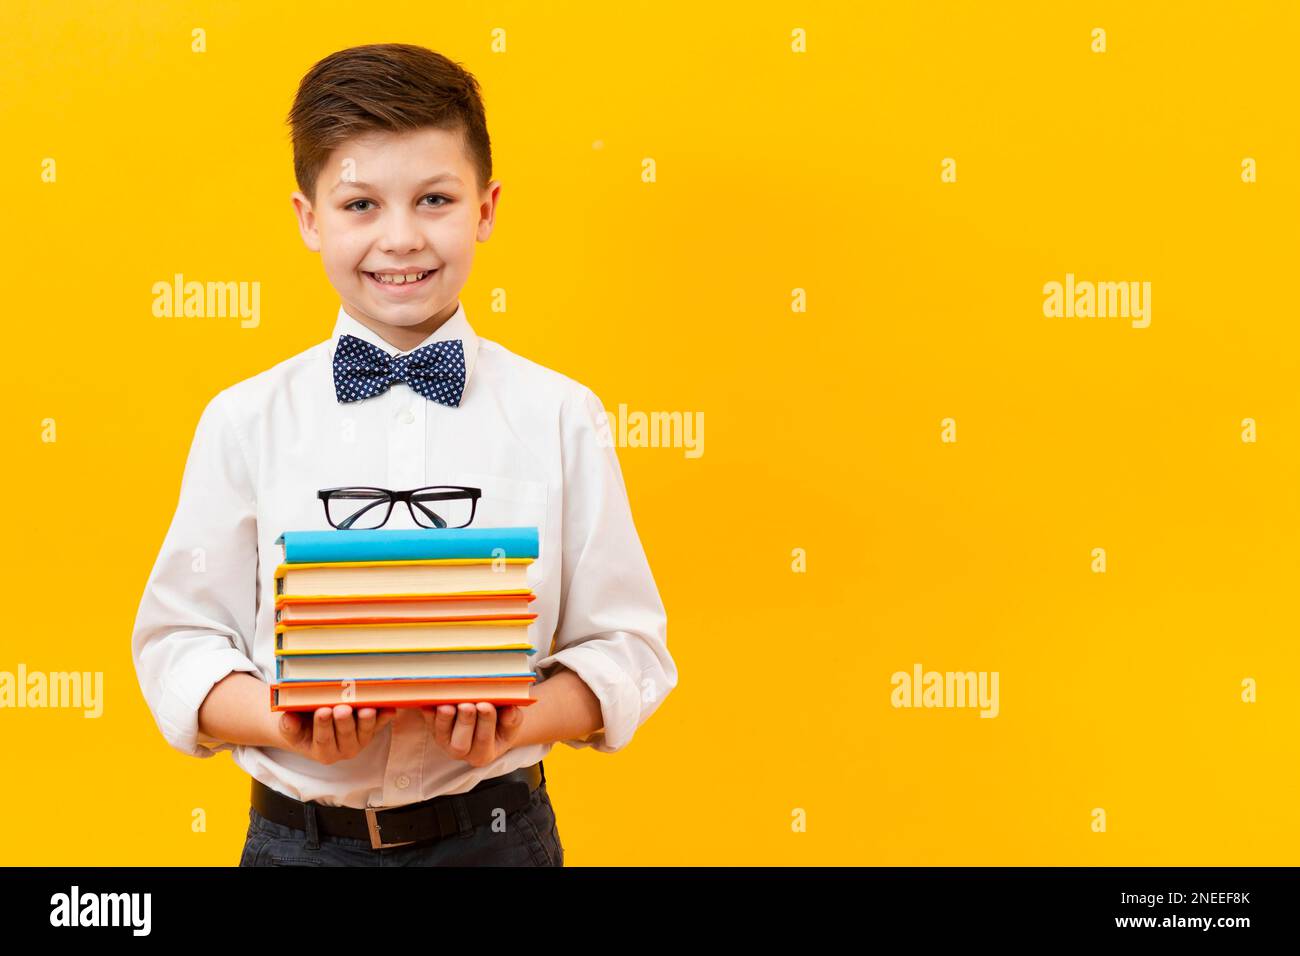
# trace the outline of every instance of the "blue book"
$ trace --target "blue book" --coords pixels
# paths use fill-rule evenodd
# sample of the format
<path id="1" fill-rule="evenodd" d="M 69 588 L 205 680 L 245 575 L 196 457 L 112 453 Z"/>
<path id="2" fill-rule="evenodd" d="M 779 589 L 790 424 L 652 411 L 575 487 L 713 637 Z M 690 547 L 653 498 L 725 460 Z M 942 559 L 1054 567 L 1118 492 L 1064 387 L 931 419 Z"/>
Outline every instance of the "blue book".
<path id="1" fill-rule="evenodd" d="M 467 528 L 431 529 L 416 528 L 285 531 L 275 541 L 284 548 L 286 564 L 445 559 L 537 558 L 539 553 L 538 527 Z"/>

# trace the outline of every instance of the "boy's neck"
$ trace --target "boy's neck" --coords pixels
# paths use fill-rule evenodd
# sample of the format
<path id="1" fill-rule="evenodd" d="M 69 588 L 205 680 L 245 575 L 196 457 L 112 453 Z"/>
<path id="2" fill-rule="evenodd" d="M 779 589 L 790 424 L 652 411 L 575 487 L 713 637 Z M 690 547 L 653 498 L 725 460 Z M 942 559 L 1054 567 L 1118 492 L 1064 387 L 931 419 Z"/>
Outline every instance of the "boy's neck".
<path id="1" fill-rule="evenodd" d="M 418 324 L 410 326 L 398 326 L 381 322 L 358 311 L 346 310 L 355 320 L 369 329 L 389 344 L 403 352 L 409 351 L 424 341 L 456 313 L 459 308 L 458 299 L 444 309 Z"/>

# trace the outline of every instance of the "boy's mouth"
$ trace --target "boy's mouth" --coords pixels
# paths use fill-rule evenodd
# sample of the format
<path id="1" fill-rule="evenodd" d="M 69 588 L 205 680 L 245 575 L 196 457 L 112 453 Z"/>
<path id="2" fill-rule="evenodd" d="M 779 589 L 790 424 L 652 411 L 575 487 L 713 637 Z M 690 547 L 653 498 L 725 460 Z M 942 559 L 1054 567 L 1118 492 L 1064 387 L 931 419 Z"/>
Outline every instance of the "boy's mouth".
<path id="1" fill-rule="evenodd" d="M 402 293 L 413 289 L 422 287 L 429 282 L 436 273 L 438 269 L 431 269 L 406 273 L 387 273 L 381 274 L 369 272 L 363 272 L 373 284 L 391 293 Z"/>

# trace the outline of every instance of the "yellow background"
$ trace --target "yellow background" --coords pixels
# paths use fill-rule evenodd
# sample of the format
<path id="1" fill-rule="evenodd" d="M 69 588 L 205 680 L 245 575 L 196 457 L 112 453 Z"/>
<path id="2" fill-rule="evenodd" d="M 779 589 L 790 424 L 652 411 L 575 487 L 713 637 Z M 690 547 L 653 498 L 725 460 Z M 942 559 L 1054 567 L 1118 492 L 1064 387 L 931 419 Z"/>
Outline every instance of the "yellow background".
<path id="1" fill-rule="evenodd" d="M 0 670 L 103 670 L 106 713 L 3 709 L 5 864 L 234 864 L 247 824 L 248 777 L 227 757 L 188 759 L 166 746 L 140 696 L 129 650 L 134 612 L 173 509 L 195 421 L 212 394 L 330 336 L 338 300 L 296 232 L 288 197 L 294 186 L 285 118 L 300 76 L 327 52 L 364 42 L 417 42 L 463 62 L 483 83 L 501 195 L 497 227 L 461 296 L 476 331 L 592 387 L 609 409 L 703 411 L 706 453 L 695 460 L 672 448 L 620 448 L 635 517 L 667 608 L 680 685 L 619 755 L 557 747 L 546 762 L 567 864 L 1293 864 L 1300 848 L 1296 596 L 1300 407 L 1297 397 L 1297 7 L 1293 4 L 966 3 L 564 4 L 224 4 L 10 3 L 1 24 L 6 345 L 0 399 L 9 458 L 3 572 L 10 612 L 0 645 Z M 927 669 L 999 671 L 1001 715 L 890 707 L 890 675 L 918 662 Z M 151 317 L 151 285 L 174 275 L 262 284 L 262 323 Z M 1043 317 L 1041 286 L 1070 272 L 1082 279 L 1152 282 L 1152 323 Z M 79 554 L 86 585 L 74 595 L 61 583 Z M 508 312 L 489 311 L 491 289 L 507 289 Z M 1258 183 L 1241 182 L 1242 158 L 1257 159 Z M 939 181 L 943 157 L 957 160 L 958 182 Z M 807 573 L 791 572 L 792 548 L 807 549 Z M 1258 681 L 1258 703 L 1241 702 L 1242 679 Z M 190 52 L 194 27 L 207 30 L 207 53 Z M 44 158 L 57 160 L 57 183 L 39 181 Z M 1107 549 L 1108 572 L 1091 572 L 1094 547 Z M 1107 30 L 1107 52 L 1091 52 L 1092 28 Z M 642 158 L 657 161 L 657 182 L 641 182 Z M 40 441 L 44 418 L 56 419 L 58 442 Z M 1242 419 L 1257 421 L 1258 442 L 1241 441 Z M 792 289 L 807 290 L 807 312 L 791 311 Z M 506 30 L 507 52 L 491 52 L 492 29 Z M 794 29 L 807 30 L 807 53 L 791 52 Z M 192 809 L 206 811 L 207 832 L 191 832 Z M 1107 811 L 1107 832 L 1090 828 L 1095 807 Z M 959 440 L 939 441 L 949 416 Z"/>

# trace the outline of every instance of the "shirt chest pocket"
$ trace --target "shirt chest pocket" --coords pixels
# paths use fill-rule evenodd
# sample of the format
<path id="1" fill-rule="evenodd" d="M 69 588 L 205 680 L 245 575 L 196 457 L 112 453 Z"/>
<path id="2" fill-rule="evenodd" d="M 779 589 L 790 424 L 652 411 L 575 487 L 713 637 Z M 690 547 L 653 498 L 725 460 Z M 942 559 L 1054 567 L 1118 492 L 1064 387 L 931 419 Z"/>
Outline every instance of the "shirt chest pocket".
<path id="1" fill-rule="evenodd" d="M 466 471 L 456 471 L 447 479 L 447 483 L 478 488 L 481 492 L 470 528 L 510 527 L 537 527 L 539 544 L 545 541 L 548 516 L 548 493 L 546 483 L 537 480 Z M 529 579 L 533 580 L 547 554 L 539 552 L 539 558 L 531 565 Z"/>

